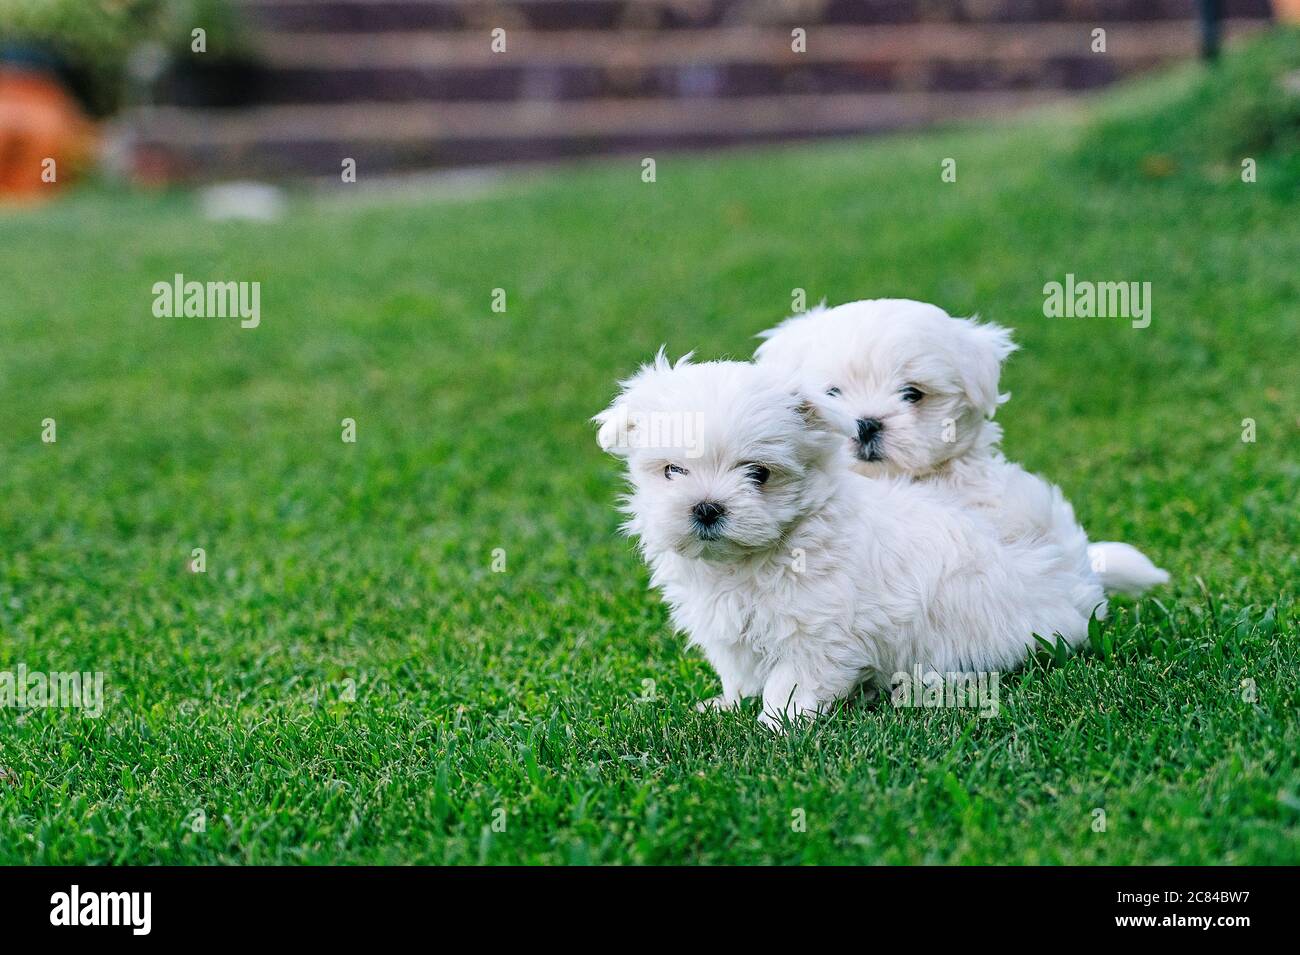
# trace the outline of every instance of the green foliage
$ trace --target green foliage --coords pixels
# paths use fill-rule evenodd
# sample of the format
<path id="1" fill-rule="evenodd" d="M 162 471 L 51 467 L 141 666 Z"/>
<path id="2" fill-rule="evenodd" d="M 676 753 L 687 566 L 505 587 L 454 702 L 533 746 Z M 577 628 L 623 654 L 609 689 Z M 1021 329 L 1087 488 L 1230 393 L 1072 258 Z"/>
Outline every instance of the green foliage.
<path id="1" fill-rule="evenodd" d="M 145 45 L 155 45 L 175 57 L 191 57 L 191 31 L 198 26 L 206 30 L 206 55 L 215 58 L 245 53 L 248 39 L 236 10 L 224 0 L 31 0 L 0 0 L 0 36 L 6 44 L 35 44 L 57 55 L 73 72 L 92 112 L 109 114 L 121 104 L 125 90 L 128 61 L 133 51 Z"/>
<path id="2" fill-rule="evenodd" d="M 1192 63 L 1162 83 L 1153 84 L 1145 95 L 1115 100 L 1082 143 L 1078 151 L 1081 164 L 1104 176 L 1134 179 L 1180 178 L 1221 181 L 1241 176 L 1243 159 L 1254 159 L 1258 165 L 1258 187 L 1294 195 L 1300 188 L 1300 28 L 1277 28 L 1211 68 Z"/>

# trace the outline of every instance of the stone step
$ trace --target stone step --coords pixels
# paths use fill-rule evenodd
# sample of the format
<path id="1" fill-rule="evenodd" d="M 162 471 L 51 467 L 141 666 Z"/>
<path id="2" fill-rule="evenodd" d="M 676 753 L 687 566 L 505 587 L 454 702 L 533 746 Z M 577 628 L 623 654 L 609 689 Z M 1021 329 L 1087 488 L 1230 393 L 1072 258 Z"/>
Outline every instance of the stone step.
<path id="1" fill-rule="evenodd" d="M 136 147 L 147 152 L 163 150 L 181 178 L 208 178 L 238 170 L 240 177 L 294 175 L 339 176 L 343 158 L 356 159 L 360 171 L 379 172 L 500 161 L 529 161 L 595 153 L 639 151 L 648 156 L 660 150 L 735 142 L 799 138 L 910 128 L 956 118 L 1002 114 L 1058 99 L 1061 94 L 1039 90 L 1007 92 L 792 95 L 730 99 L 597 100 L 569 102 L 352 104 L 271 106 L 235 111 L 212 111 L 160 108 L 130 115 L 122 123 Z"/>
<path id="2" fill-rule="evenodd" d="M 1031 24 L 1011 30 L 987 25 L 916 25 L 812 29 L 805 53 L 793 53 L 785 31 L 742 27 L 699 33 L 598 32 L 518 33 L 509 36 L 506 53 L 493 53 L 484 34 L 422 32 L 357 36 L 334 34 L 275 35 L 262 39 L 262 66 L 253 73 L 243 99 L 270 104 L 484 100 L 734 96 L 857 92 L 1028 89 L 1090 89 L 1168 60 L 1194 55 L 1198 40 L 1193 22 L 1119 23 L 1109 29 L 1106 55 L 1092 53 L 1090 28 L 1074 24 Z M 164 92 L 161 100 L 179 105 L 213 106 L 174 88 Z M 1226 24 L 1230 39 L 1259 28 L 1262 22 L 1238 19 Z"/>
<path id="3" fill-rule="evenodd" d="M 271 34 L 261 37 L 257 48 L 270 69 L 487 68 L 525 65 L 578 66 L 631 69 L 706 63 L 854 63 L 866 61 L 916 63 L 935 61 L 1038 61 L 1063 56 L 1089 56 L 1119 60 L 1183 57 L 1196 53 L 1199 35 L 1195 20 L 1108 23 L 1105 55 L 1091 52 L 1092 25 L 1069 23 L 1033 23 L 1010 27 L 988 24 L 919 24 L 848 27 L 808 26 L 805 52 L 793 52 L 790 31 L 784 28 L 730 27 L 707 31 L 569 31 L 558 33 L 507 31 L 505 52 L 494 52 L 489 31 L 445 33 L 417 31 L 357 35 L 333 33 Z M 1224 23 L 1229 37 L 1258 28 L 1262 21 L 1238 18 Z"/>
<path id="4" fill-rule="evenodd" d="M 546 30 L 643 28 L 668 30 L 701 29 L 730 25 L 886 24 L 929 22 L 1006 24 L 1045 21 L 1099 23 L 1104 21 L 1190 19 L 1197 15 L 1196 0 L 881 0 L 239 0 L 255 24 L 266 30 L 288 32 L 354 32 L 489 29 L 494 26 Z M 1269 0 L 1225 0 L 1225 15 L 1266 19 L 1270 14 Z"/>
<path id="5" fill-rule="evenodd" d="M 1133 57 L 1121 60 L 1087 56 L 1054 57 L 1044 61 L 969 60 L 912 65 L 889 61 L 807 64 L 692 64 L 632 70 L 577 66 L 509 66 L 501 68 L 283 69 L 264 77 L 258 88 L 258 99 L 269 104 L 343 104 L 364 97 L 368 102 L 391 103 L 423 101 L 504 103 L 519 100 L 568 101 L 607 98 L 740 98 L 788 94 L 883 93 L 895 90 L 929 91 L 1024 90 L 1086 90 L 1104 85 L 1124 74 L 1151 68 L 1165 59 L 1161 57 Z"/>

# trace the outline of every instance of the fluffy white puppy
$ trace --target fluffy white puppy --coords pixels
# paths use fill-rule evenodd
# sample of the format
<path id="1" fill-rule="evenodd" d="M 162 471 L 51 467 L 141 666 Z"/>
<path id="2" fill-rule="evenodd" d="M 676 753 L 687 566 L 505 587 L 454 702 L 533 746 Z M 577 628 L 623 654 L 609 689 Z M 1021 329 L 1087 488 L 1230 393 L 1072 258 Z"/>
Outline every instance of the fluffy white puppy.
<path id="1" fill-rule="evenodd" d="M 758 362 L 803 377 L 820 389 L 845 414 L 844 430 L 856 470 L 867 476 L 900 475 L 939 486 L 971 506 L 988 510 L 1008 539 L 1035 533 L 1058 536 L 1067 547 L 1087 539 L 1059 488 L 1006 460 L 998 448 L 1002 429 L 990 419 L 1007 396 L 998 394 L 1001 363 L 1015 348 L 1008 329 L 950 316 L 937 306 L 909 300 L 881 299 L 855 302 L 832 308 L 819 307 L 760 334 L 766 339 L 755 352 Z M 1130 544 L 1102 542 L 1089 546 L 1090 560 L 1107 592 L 1140 593 L 1169 577 Z"/>
<path id="2" fill-rule="evenodd" d="M 721 362 L 669 364 L 662 353 L 626 382 L 612 406 L 596 416 L 601 447 L 626 459 L 630 490 L 625 499 L 626 531 L 635 536 L 678 626 L 703 651 L 721 679 L 722 694 L 707 704 L 731 708 L 743 697 L 762 695 L 764 724 L 814 714 L 861 685 L 884 690 L 894 674 L 917 665 L 938 673 L 999 671 L 1022 664 L 1035 635 L 1061 635 L 1073 646 L 1086 637 L 1090 613 L 1105 614 L 1105 596 L 1082 548 L 1073 551 L 1042 535 L 1007 541 L 983 512 L 959 504 L 937 486 L 891 477 L 867 479 L 850 469 L 834 411 L 792 389 L 786 376 L 756 363 Z"/>

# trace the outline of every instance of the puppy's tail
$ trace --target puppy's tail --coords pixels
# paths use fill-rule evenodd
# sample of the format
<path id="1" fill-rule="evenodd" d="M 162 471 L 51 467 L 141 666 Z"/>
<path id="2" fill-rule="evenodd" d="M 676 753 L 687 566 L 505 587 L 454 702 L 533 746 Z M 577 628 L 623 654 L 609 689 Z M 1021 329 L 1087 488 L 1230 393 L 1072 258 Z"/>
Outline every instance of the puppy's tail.
<path id="1" fill-rule="evenodd" d="M 1157 567 L 1141 552 L 1131 545 L 1118 542 L 1099 542 L 1088 545 L 1088 556 L 1092 566 L 1107 593 L 1121 593 L 1137 596 L 1151 588 L 1168 582 L 1170 578 L 1167 572 Z"/>

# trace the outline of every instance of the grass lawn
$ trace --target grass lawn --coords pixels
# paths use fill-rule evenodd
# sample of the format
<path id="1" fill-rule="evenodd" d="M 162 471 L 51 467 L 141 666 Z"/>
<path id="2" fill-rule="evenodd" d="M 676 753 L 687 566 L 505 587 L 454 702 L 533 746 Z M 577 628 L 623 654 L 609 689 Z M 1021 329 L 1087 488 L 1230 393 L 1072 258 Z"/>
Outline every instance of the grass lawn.
<path id="1" fill-rule="evenodd" d="M 642 183 L 639 156 L 516 181 L 475 200 L 364 204 L 301 198 L 277 225 L 203 223 L 189 195 L 134 198 L 92 189 L 37 211 L 0 216 L 0 669 L 104 671 L 107 697 L 102 719 L 57 709 L 0 710 L 0 863 L 1300 863 L 1300 661 L 1295 594 L 1300 533 L 1300 207 L 1292 140 L 1274 135 L 1258 145 L 1258 182 L 1242 183 L 1235 142 L 1212 140 L 1215 117 L 1239 117 L 1252 94 L 1184 71 L 1113 94 L 1085 111 L 1064 108 L 1014 125 L 704 157 L 658 156 L 657 183 Z M 1175 583 L 1143 601 L 1118 600 L 1102 646 L 1005 677 L 999 717 L 857 702 L 784 739 L 758 728 L 755 713 L 696 714 L 693 703 L 718 691 L 711 669 L 672 630 L 631 543 L 618 535 L 619 463 L 599 452 L 588 419 L 659 345 L 708 357 L 750 355 L 754 333 L 788 313 L 793 288 L 834 303 L 875 295 L 916 297 L 1012 326 L 1021 345 L 1003 379 L 1015 398 L 1000 411 L 1009 455 L 1061 484 L 1094 537 L 1134 541 L 1173 573 Z M 190 279 L 261 281 L 261 324 L 152 316 L 152 285 L 180 272 Z M 1042 286 L 1065 278 L 1152 282 L 1153 320 L 1044 318 Z M 1295 55 L 1294 38 L 1256 50 L 1241 69 Z M 206 573 L 187 571 L 194 547 L 206 549 Z M 957 183 L 940 182 L 942 159 L 957 159 Z M 341 441 L 341 419 L 355 419 L 357 442 Z M 40 440 L 44 418 L 56 419 L 57 443 Z"/>

